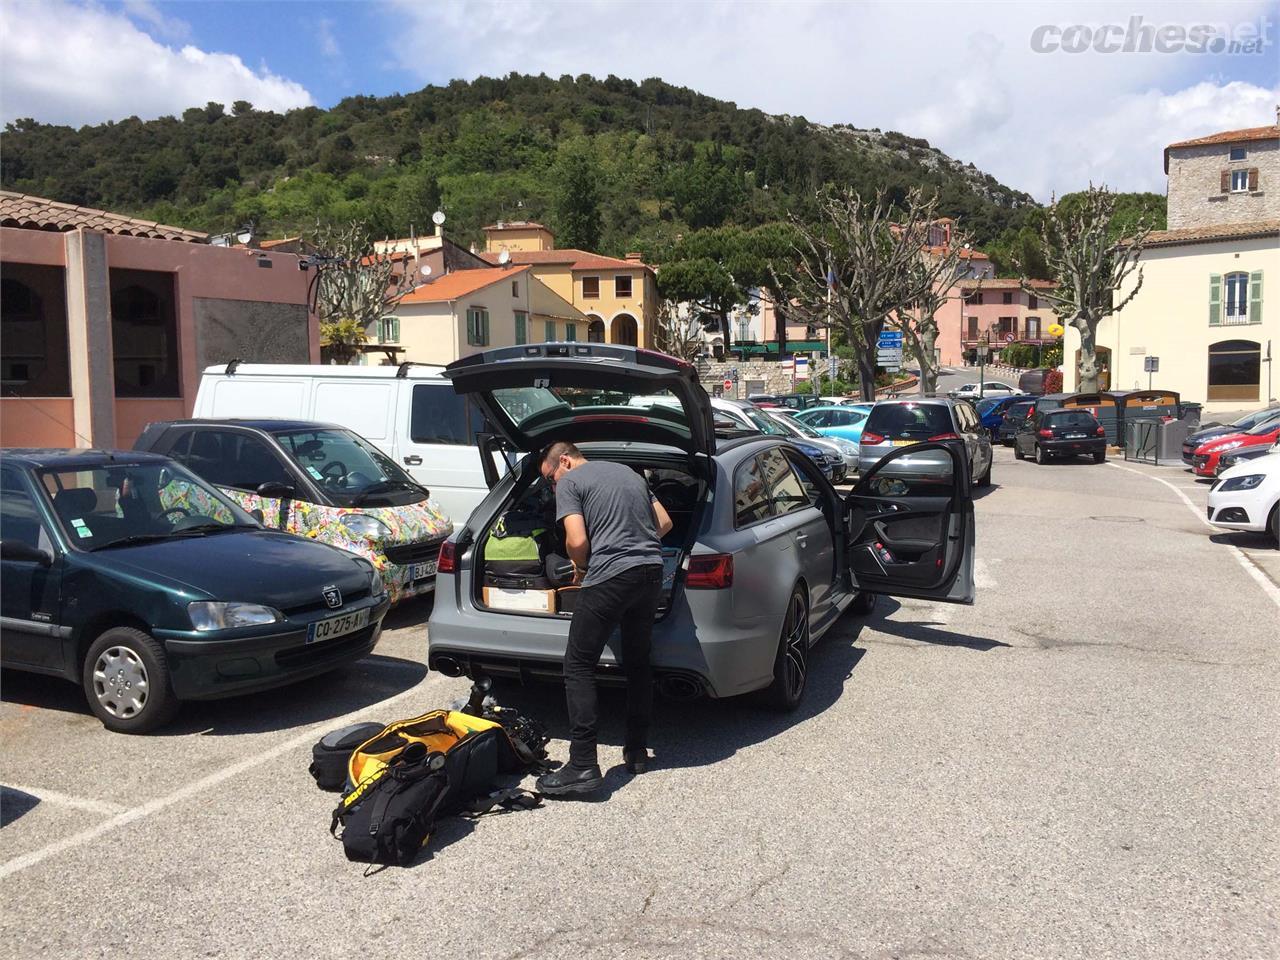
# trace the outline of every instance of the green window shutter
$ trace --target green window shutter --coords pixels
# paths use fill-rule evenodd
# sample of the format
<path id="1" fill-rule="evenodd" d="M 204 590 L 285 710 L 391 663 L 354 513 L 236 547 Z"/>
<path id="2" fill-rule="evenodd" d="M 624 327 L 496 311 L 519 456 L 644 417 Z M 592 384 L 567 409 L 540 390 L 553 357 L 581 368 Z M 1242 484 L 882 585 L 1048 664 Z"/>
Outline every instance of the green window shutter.
<path id="1" fill-rule="evenodd" d="M 1209 325 L 1214 326 L 1220 325 L 1222 308 L 1222 274 L 1210 274 Z"/>
<path id="2" fill-rule="evenodd" d="M 487 310 L 481 310 L 480 316 L 482 331 L 482 345 L 488 345 L 490 341 L 489 320 L 489 315 Z"/>
<path id="3" fill-rule="evenodd" d="M 515 343 L 519 345 L 527 343 L 527 320 L 525 314 L 517 312 L 515 316 Z"/>
<path id="4" fill-rule="evenodd" d="M 1252 271 L 1249 278 L 1249 323 L 1258 324 L 1262 322 L 1262 293 L 1263 271 Z"/>
<path id="5" fill-rule="evenodd" d="M 566 330 L 565 341 L 576 341 L 576 325 L 571 323 L 566 323 Z"/>
<path id="6" fill-rule="evenodd" d="M 547 342 L 551 342 L 555 340 L 555 322 L 550 320 L 545 322 L 544 327 L 544 338 Z"/>
<path id="7" fill-rule="evenodd" d="M 477 340 L 476 317 L 473 310 L 468 309 L 466 316 L 467 318 L 467 341 L 469 345 L 477 345 Z"/>

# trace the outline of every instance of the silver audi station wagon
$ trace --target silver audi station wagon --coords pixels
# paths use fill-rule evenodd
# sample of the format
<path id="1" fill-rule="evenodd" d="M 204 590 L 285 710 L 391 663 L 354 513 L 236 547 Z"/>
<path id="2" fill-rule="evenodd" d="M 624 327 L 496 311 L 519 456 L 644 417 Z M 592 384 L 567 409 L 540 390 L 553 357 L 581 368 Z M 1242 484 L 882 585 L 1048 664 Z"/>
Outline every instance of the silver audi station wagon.
<path id="1" fill-rule="evenodd" d="M 717 440 L 711 405 L 691 363 L 634 347 L 588 343 L 542 343 L 495 349 L 460 359 L 444 370 L 459 394 L 474 396 L 494 431 L 479 438 L 491 492 L 442 547 L 429 632 L 429 665 L 445 674 L 561 678 L 575 588 L 560 586 L 538 565 L 565 553 L 554 512 L 554 495 L 538 473 L 537 452 L 555 439 L 575 442 L 588 458 L 623 462 L 644 477 L 675 523 L 663 543 L 664 591 L 653 636 L 653 663 L 659 689 L 672 698 L 723 697 L 758 691 L 783 710 L 797 707 L 805 694 L 810 648 L 849 607 L 867 612 L 880 594 L 972 604 L 974 521 L 967 450 L 961 440 L 926 441 L 891 452 L 866 472 L 850 495 L 839 494 L 785 437 L 762 435 Z M 882 471 L 908 452 L 933 452 L 928 472 Z M 599 664 L 601 679 L 623 679 L 612 642 Z M 510 557 L 520 554 L 531 564 L 513 580 Z"/>

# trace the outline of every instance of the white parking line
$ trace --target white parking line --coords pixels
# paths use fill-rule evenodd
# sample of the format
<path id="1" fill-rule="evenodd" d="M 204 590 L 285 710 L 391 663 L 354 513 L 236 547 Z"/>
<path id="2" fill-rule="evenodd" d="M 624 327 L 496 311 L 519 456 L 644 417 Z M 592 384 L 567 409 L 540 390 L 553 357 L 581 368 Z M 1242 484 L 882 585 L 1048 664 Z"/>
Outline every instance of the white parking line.
<path id="1" fill-rule="evenodd" d="M 1233 553 L 1243 568 L 1259 585 L 1276 606 L 1280 609 L 1280 589 L 1246 553 L 1233 544 L 1225 544 L 1229 552 Z M 1121 466 L 1108 459 L 1108 465 L 1121 470 L 1156 481 L 1166 486 L 1176 494 L 1199 521 L 1210 530 L 1218 533 L 1227 531 L 1210 523 L 1202 510 L 1197 508 L 1183 490 L 1167 480 L 1130 468 Z"/>
<path id="2" fill-rule="evenodd" d="M 336 728 L 355 722 L 375 710 L 379 710 L 419 692 L 422 683 L 385 700 L 367 706 L 341 717 L 309 726 L 306 731 L 263 751 L 255 751 L 252 756 L 208 775 L 169 794 L 133 808 L 127 809 L 92 827 L 0 864 L 0 880 L 35 865 L 48 858 L 64 851 L 89 843 L 106 834 L 136 821 L 155 814 L 177 803 L 197 795 L 282 754 L 316 740 L 318 727 Z M 34 791 L 27 790 L 34 795 L 40 795 Z"/>
<path id="3" fill-rule="evenodd" d="M 33 796 L 41 802 L 78 809 L 107 816 L 121 814 L 127 810 L 125 806 L 107 801 L 76 797 L 50 790 L 17 784 L 5 783 L 2 788 Z"/>

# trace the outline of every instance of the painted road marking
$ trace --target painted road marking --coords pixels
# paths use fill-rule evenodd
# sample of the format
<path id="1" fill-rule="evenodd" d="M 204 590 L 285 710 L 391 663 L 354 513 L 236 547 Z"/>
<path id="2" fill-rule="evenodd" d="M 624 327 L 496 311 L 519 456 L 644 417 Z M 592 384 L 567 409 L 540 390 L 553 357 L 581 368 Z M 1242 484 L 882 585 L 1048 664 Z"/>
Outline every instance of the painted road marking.
<path id="1" fill-rule="evenodd" d="M 1280 589 L 1246 553 L 1233 544 L 1223 544 L 1233 554 L 1244 569 L 1259 585 L 1276 606 L 1280 609 Z M 1196 507 L 1183 490 L 1167 480 L 1130 468 L 1121 466 L 1108 459 L 1109 466 L 1161 483 L 1170 489 L 1178 496 L 1200 523 L 1215 533 L 1228 532 L 1209 522 L 1203 511 Z"/>
<path id="2" fill-rule="evenodd" d="M 320 726 L 335 729 L 349 724 L 421 691 L 422 683 L 383 701 L 365 707 L 341 717 L 311 725 L 305 731 L 265 751 L 256 751 L 244 760 L 210 774 L 167 795 L 119 813 L 97 825 L 0 864 L 0 880 L 36 865 L 48 858 L 67 850 L 89 843 L 110 832 L 157 813 L 177 803 L 195 796 L 284 753 L 314 741 Z"/>
<path id="3" fill-rule="evenodd" d="M 106 801 L 76 797 L 50 790 L 17 784 L 5 783 L 3 789 L 26 794 L 42 802 L 109 816 L 124 813 L 128 808 L 123 805 Z"/>

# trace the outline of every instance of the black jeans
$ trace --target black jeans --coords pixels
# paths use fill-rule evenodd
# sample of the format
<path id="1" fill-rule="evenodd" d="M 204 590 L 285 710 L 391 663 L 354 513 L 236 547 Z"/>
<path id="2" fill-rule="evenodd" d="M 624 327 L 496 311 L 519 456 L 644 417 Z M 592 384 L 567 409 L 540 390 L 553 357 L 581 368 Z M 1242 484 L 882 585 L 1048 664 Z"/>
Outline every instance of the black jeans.
<path id="1" fill-rule="evenodd" d="M 595 670 L 610 635 L 620 626 L 621 640 L 621 662 L 627 681 L 626 747 L 633 750 L 646 747 L 652 712 L 653 687 L 650 657 L 652 631 L 661 589 L 663 567 L 655 563 L 628 569 L 601 583 L 583 588 L 576 599 L 565 658 L 564 671 L 571 740 L 570 763 L 578 768 L 597 764 L 597 696 Z"/>

